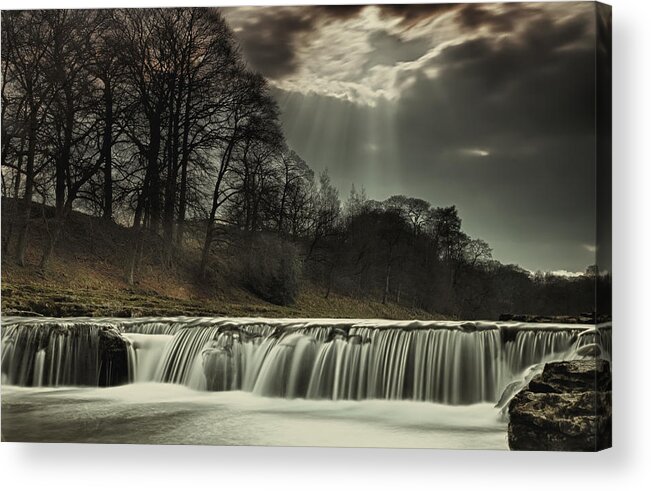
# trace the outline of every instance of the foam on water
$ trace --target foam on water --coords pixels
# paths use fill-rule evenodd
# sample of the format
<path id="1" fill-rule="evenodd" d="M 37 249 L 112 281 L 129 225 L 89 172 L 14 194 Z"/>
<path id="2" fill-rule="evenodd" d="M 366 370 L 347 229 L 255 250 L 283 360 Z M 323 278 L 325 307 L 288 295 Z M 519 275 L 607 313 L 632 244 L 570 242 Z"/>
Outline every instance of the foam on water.
<path id="1" fill-rule="evenodd" d="M 506 449 L 506 423 L 499 412 L 512 394 L 546 361 L 577 358 L 596 347 L 607 360 L 610 356 L 611 334 L 610 325 L 592 326 L 490 322 L 227 318 L 65 319 L 3 318 L 2 343 L 2 438 L 7 441 L 95 442 L 171 444 L 286 445 Z M 115 349 L 124 351 L 124 358 L 115 358 Z"/>
<path id="2" fill-rule="evenodd" d="M 263 396 L 292 399 L 366 400 L 378 399 L 426 401 L 454 405 L 498 401 L 503 391 L 512 381 L 520 379 L 529 367 L 552 360 L 573 359 L 580 356 L 576 348 L 596 346 L 605 358 L 609 358 L 610 326 L 590 326 L 493 322 L 360 320 L 350 319 L 180 318 L 109 319 L 48 319 L 4 318 L 3 323 L 3 378 L 11 383 L 30 386 L 101 385 L 99 374 L 105 369 L 99 339 L 105 328 L 122 333 L 129 366 L 122 369 L 135 382 L 166 382 L 208 391 L 244 391 Z"/>
<path id="3" fill-rule="evenodd" d="M 197 391 L 177 384 L 138 383 L 110 388 L 3 388 L 3 427 L 8 441 L 46 441 L 217 444 L 355 446 L 421 448 L 479 448 L 506 449 L 505 423 L 500 420 L 496 409 L 485 403 L 466 406 L 453 406 L 421 402 L 384 400 L 342 401 L 268 398 L 241 391 L 219 392 Z M 34 417 L 38 417 L 39 425 L 34 425 Z M 76 410 L 82 403 L 83 411 Z"/>

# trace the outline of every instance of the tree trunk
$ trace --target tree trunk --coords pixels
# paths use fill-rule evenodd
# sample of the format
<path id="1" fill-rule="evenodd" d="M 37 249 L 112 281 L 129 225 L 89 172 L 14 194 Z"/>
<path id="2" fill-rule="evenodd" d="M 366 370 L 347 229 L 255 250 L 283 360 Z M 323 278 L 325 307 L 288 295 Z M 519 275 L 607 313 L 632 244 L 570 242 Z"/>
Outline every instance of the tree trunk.
<path id="1" fill-rule="evenodd" d="M 129 267 L 127 280 L 129 285 L 132 286 L 135 284 L 135 272 L 137 263 L 138 255 L 138 249 L 141 241 L 142 229 L 139 225 L 135 231 L 134 229 L 134 236 L 135 242 L 132 246 L 132 251 L 129 263 Z"/>
<path id="2" fill-rule="evenodd" d="M 72 190 L 68 190 L 68 198 L 66 202 L 66 192 L 69 170 L 71 154 L 74 119 L 75 114 L 73 97 L 71 92 L 68 88 L 66 91 L 66 121 L 64 131 L 64 137 L 63 146 L 55 163 L 56 167 L 55 180 L 55 206 L 54 229 L 49 235 L 48 241 L 41 259 L 40 266 L 42 270 L 46 269 L 55 249 L 57 243 L 64 227 L 66 218 L 72 208 L 72 202 L 73 196 L 70 194 Z"/>
<path id="3" fill-rule="evenodd" d="M 171 84 L 169 103 L 169 113 L 167 133 L 167 177 L 165 185 L 165 190 L 163 216 L 163 262 L 167 267 L 171 266 L 172 260 L 174 240 L 174 214 L 176 199 L 177 180 L 178 174 L 179 147 L 178 143 L 179 135 L 179 119 L 181 90 L 176 91 L 176 84 L 174 79 Z"/>
<path id="4" fill-rule="evenodd" d="M 134 220 L 132 231 L 134 242 L 131 246 L 131 254 L 129 260 L 129 266 L 127 278 L 128 284 L 131 286 L 133 286 L 135 282 L 135 272 L 138 261 L 138 250 L 141 246 L 142 238 L 142 230 L 143 228 L 140 223 L 141 218 L 140 215 L 137 215 Z"/>
<path id="5" fill-rule="evenodd" d="M 41 259 L 40 266 L 40 270 L 46 270 L 49 264 L 50 260 L 54 253 L 56 244 L 61 234 L 65 221 L 63 216 L 56 216 L 53 223 L 53 230 L 49 231 L 49 235 L 48 240 Z"/>
<path id="6" fill-rule="evenodd" d="M 138 248 L 142 235 L 142 231 L 144 224 L 141 223 L 144 215 L 145 202 L 149 185 L 148 176 L 146 176 L 143 185 L 142 190 L 138 196 L 131 232 L 134 242 L 131 246 L 130 251 L 129 264 L 127 276 L 128 285 L 134 286 L 135 271 L 137 263 L 138 253 Z"/>
<path id="7" fill-rule="evenodd" d="M 385 281 L 385 286 L 382 300 L 382 304 L 386 304 L 388 299 L 390 287 L 391 262 L 390 259 L 387 264 L 386 270 Z"/>
<path id="8" fill-rule="evenodd" d="M 210 254 L 210 250 L 212 243 L 214 225 L 213 224 L 213 219 L 212 217 L 207 226 L 207 228 L 203 246 L 199 272 L 201 278 L 205 278 L 206 271 L 208 259 Z"/>
<path id="9" fill-rule="evenodd" d="M 161 132 L 160 112 L 156 112 L 150 119 L 150 140 L 148 152 L 149 193 L 148 199 L 149 205 L 149 227 L 152 232 L 157 233 L 160 227 L 161 212 L 160 181 L 160 173 L 158 163 L 158 158 L 160 150 Z"/>
<path id="10" fill-rule="evenodd" d="M 188 159 L 184 154 L 181 161 L 181 177 L 179 193 L 179 206 L 177 224 L 177 229 L 176 242 L 178 247 L 182 248 L 185 230 L 185 220 L 187 201 L 187 171 Z"/>
<path id="11" fill-rule="evenodd" d="M 25 256 L 28 239 L 28 233 L 32 202 L 34 185 L 34 165 L 36 149 L 36 130 L 37 126 L 36 117 L 36 110 L 31 104 L 28 134 L 28 146 L 26 168 L 26 173 L 25 190 L 23 200 L 24 204 L 22 217 L 19 226 L 19 232 L 16 250 L 16 261 L 21 266 L 25 266 Z"/>
<path id="12" fill-rule="evenodd" d="M 10 209 L 9 218 L 9 222 L 6 233 L 3 235 L 2 251 L 5 256 L 9 252 L 15 224 L 18 212 L 18 198 L 22 179 L 24 152 L 25 137 L 23 133 L 20 141 L 19 152 L 17 162 L 17 169 L 15 181 L 14 183 L 13 198 Z"/>
<path id="13" fill-rule="evenodd" d="M 188 86 L 188 92 L 186 97 L 184 113 L 183 130 L 181 154 L 181 179 L 179 193 L 179 205 L 177 231 L 177 244 L 180 248 L 183 243 L 183 237 L 185 230 L 185 224 L 187 201 L 187 175 L 190 151 L 189 144 L 191 102 L 192 90 L 192 78 Z"/>
<path id="14" fill-rule="evenodd" d="M 221 185 L 230 164 L 230 161 L 233 149 L 235 145 L 235 135 L 234 135 L 227 148 L 222 158 L 220 170 L 217 179 L 214 190 L 211 211 L 207 225 L 202 254 L 199 273 L 201 278 L 205 277 L 205 275 L 207 264 L 213 237 L 214 225 L 218 208 L 220 204 L 219 200 L 221 193 Z"/>
<path id="15" fill-rule="evenodd" d="M 112 169 L 112 139 L 113 117 L 112 90 L 110 79 L 105 82 L 104 96 L 105 110 L 105 115 L 102 151 L 103 165 L 103 175 L 104 179 L 103 186 L 103 213 L 102 218 L 106 221 L 111 221 L 113 217 L 113 192 Z"/>
<path id="16" fill-rule="evenodd" d="M 334 268 L 334 264 L 331 264 L 328 273 L 327 283 L 327 287 L 326 292 L 324 298 L 328 299 L 332 289 L 333 278 Z"/>

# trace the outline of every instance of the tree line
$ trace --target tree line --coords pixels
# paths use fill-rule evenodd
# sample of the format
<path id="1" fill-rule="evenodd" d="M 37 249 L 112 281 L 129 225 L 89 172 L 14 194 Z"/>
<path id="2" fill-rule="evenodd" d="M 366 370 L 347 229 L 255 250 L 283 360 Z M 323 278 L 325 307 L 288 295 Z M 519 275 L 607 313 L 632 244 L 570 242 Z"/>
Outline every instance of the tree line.
<path id="1" fill-rule="evenodd" d="M 353 189 L 343 204 L 326 171 L 317 176 L 306 162 L 287 145 L 279 121 L 279 111 L 264 77 L 248 68 L 232 33 L 219 11 L 201 8 L 168 9 L 62 10 L 2 11 L 2 194 L 13 199 L 2 237 L 3 253 L 24 266 L 36 201 L 53 210 L 45 219 L 47 235 L 39 266 L 46 270 L 74 209 L 128 226 L 132 239 L 125 254 L 125 274 L 130 284 L 136 283 L 143 251 L 152 240 L 159 245 L 157 261 L 170 269 L 187 250 L 195 251 L 197 281 L 207 281 L 215 274 L 228 276 L 269 301 L 285 304 L 293 302 L 306 280 L 317 286 L 326 298 L 335 293 L 400 304 L 459 317 L 494 317 L 502 312 L 533 312 L 543 314 L 573 314 L 594 309 L 594 274 L 572 279 L 536 274 L 492 260 L 489 244 L 464 234 L 456 207 L 434 207 L 420 199 L 396 195 L 380 203 L 366 198 L 364 191 Z"/>

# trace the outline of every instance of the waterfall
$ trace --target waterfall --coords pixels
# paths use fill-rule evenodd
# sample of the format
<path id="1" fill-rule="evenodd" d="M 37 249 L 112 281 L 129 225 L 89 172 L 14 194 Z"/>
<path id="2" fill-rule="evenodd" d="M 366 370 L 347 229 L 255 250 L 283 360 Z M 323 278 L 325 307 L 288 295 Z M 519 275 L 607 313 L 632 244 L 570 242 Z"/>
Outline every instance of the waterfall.
<path id="1" fill-rule="evenodd" d="M 187 324 L 174 322 L 167 323 L 161 322 L 144 322 L 146 323 L 129 324 L 123 325 L 123 331 L 126 333 L 130 333 L 148 335 L 172 335 L 177 333 L 181 329 L 185 328 Z"/>
<path id="2" fill-rule="evenodd" d="M 145 382 L 153 380 L 161 361 L 165 349 L 168 344 L 174 337 L 169 334 L 143 334 L 130 332 L 124 334 L 124 338 L 130 341 L 129 346 L 130 371 L 133 375 L 132 377 L 135 382 Z"/>
<path id="3" fill-rule="evenodd" d="M 241 390 L 268 397 L 344 400 L 381 399 L 427 401 L 453 405 L 496 401 L 510 383 L 523 377 L 529 367 L 548 361 L 581 357 L 581 351 L 598 351 L 602 357 L 610 359 L 611 327 L 437 321 L 427 322 L 395 322 L 391 321 L 171 318 L 167 319 L 75 321 L 39 321 L 8 323 L 3 330 L 2 359 L 3 378 L 10 384 L 29 386 L 86 385 L 110 385 L 131 381 L 182 384 L 198 390 L 218 391 Z M 107 355 L 107 343 L 114 349 Z"/>
<path id="4" fill-rule="evenodd" d="M 572 331 L 561 331 L 557 330 L 553 331 L 541 330 L 523 330 L 516 333 L 515 338 L 512 342 L 506 342 L 504 351 L 505 359 L 505 367 L 508 371 L 510 377 L 516 375 L 532 365 L 546 361 L 550 361 L 567 352 L 577 340 L 577 333 Z"/>
<path id="5" fill-rule="evenodd" d="M 24 386 L 105 386 L 123 383 L 130 380 L 128 365 L 128 347 L 115 326 L 89 323 L 52 322 L 50 323 L 22 323 L 4 326 L 2 334 L 2 367 L 3 379 L 9 384 Z"/>

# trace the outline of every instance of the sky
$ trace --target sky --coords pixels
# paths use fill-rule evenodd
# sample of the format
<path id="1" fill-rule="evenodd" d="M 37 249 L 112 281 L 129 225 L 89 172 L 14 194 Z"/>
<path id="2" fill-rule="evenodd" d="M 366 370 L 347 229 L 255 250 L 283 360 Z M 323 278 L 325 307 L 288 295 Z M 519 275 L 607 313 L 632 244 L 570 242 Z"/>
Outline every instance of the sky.
<path id="1" fill-rule="evenodd" d="M 238 39 L 248 64 L 268 78 L 282 114 L 281 118 L 288 144 L 317 172 L 326 168 L 344 200 L 353 186 L 365 189 L 369 198 L 383 200 L 398 193 L 425 199 L 435 206 L 457 205 L 466 233 L 489 242 L 495 259 L 534 271 L 581 272 L 595 261 L 595 8 L 593 2 L 344 6 L 240 7 L 222 10 Z"/>

